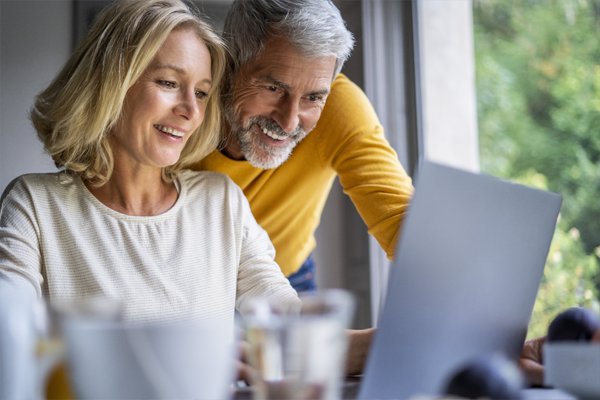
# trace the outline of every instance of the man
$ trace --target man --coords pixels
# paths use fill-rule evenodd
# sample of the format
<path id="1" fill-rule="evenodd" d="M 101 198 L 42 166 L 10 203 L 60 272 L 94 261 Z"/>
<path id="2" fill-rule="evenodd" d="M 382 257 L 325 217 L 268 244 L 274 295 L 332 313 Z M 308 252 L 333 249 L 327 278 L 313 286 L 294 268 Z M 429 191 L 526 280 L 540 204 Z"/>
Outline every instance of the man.
<path id="1" fill-rule="evenodd" d="M 276 261 L 298 291 L 314 289 L 314 277 L 309 256 L 315 246 L 314 232 L 336 174 L 374 236 L 392 258 L 400 222 L 405 214 L 412 191 L 411 182 L 385 138 L 380 124 L 364 93 L 343 75 L 338 75 L 353 46 L 353 39 L 336 7 L 329 0 L 245 0 L 234 2 L 226 17 L 224 35 L 231 49 L 230 75 L 224 90 L 224 111 L 227 120 L 224 147 L 210 155 L 193 169 L 225 172 L 241 187 L 248 198 L 255 218 L 268 233 L 276 249 Z"/>
<path id="2" fill-rule="evenodd" d="M 375 112 L 362 91 L 339 72 L 350 54 L 354 42 L 337 8 L 328 0 L 238 0 L 229 8 L 223 33 L 232 53 L 223 97 L 225 120 L 223 149 L 214 152 L 193 168 L 197 170 L 211 170 L 227 174 L 241 187 L 248 199 L 253 213 L 258 222 L 268 233 L 276 249 L 276 261 L 297 291 L 314 290 L 314 265 L 310 255 L 316 245 L 314 234 L 336 173 L 345 191 L 351 198 L 369 229 L 392 258 L 400 223 L 406 211 L 412 192 L 411 182 L 385 138 Z M 348 373 L 361 372 L 373 331 L 352 331 Z"/>
<path id="3" fill-rule="evenodd" d="M 362 91 L 339 72 L 353 48 L 353 39 L 336 7 L 328 0 L 236 0 L 228 10 L 223 34 L 231 49 L 229 73 L 224 90 L 223 101 L 226 120 L 223 146 L 193 167 L 197 170 L 211 170 L 227 174 L 241 187 L 248 199 L 253 213 L 258 222 L 268 233 L 276 249 L 276 261 L 295 288 L 300 291 L 314 289 L 314 265 L 310 255 L 316 244 L 314 234 L 333 181 L 336 175 L 373 235 L 392 259 L 400 224 L 406 212 L 413 189 L 410 179 L 399 162 L 396 154 L 384 137 L 383 130 L 371 105 Z M 347 373 L 361 373 L 367 353 L 373 330 L 351 331 Z"/>

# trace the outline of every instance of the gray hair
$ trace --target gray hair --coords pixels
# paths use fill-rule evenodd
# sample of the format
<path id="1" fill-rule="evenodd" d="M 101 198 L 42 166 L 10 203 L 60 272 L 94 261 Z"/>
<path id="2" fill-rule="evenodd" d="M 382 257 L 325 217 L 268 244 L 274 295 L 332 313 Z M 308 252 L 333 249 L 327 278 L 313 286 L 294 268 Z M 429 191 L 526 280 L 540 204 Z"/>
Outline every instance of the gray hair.
<path id="1" fill-rule="evenodd" d="M 225 22 L 223 35 L 229 45 L 233 59 L 230 66 L 234 76 L 238 71 L 239 67 L 256 59 L 264 48 L 265 43 L 269 36 L 275 34 L 282 35 L 302 54 L 310 58 L 327 57 L 334 56 L 336 60 L 334 77 L 340 72 L 344 63 L 348 59 L 354 45 L 354 39 L 351 33 L 347 30 L 346 25 L 340 13 L 331 0 L 236 0 L 229 9 Z"/>

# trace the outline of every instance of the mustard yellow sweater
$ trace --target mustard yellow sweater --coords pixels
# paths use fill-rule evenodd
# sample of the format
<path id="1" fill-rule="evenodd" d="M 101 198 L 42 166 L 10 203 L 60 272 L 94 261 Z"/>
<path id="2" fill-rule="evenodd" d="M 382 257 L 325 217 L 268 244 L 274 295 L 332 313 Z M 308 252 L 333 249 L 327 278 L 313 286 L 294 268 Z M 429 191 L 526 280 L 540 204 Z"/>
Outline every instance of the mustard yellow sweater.
<path id="1" fill-rule="evenodd" d="M 248 161 L 233 161 L 217 150 L 191 168 L 195 170 L 206 170 L 224 173 L 240 186 L 249 201 L 252 212 L 260 225 L 267 231 L 276 250 L 276 260 L 286 277 L 297 271 L 316 245 L 314 234 L 335 176 L 339 175 L 344 191 L 351 199 L 372 234 L 387 253 L 388 258 L 392 259 L 400 224 L 405 213 L 413 190 L 410 178 L 399 163 L 397 155 L 384 137 L 383 130 L 373 109 L 364 93 L 346 77 L 340 73 L 332 84 L 331 91 L 321 116 L 315 128 L 294 150 L 290 158 L 278 168 L 267 170 L 253 167 Z"/>

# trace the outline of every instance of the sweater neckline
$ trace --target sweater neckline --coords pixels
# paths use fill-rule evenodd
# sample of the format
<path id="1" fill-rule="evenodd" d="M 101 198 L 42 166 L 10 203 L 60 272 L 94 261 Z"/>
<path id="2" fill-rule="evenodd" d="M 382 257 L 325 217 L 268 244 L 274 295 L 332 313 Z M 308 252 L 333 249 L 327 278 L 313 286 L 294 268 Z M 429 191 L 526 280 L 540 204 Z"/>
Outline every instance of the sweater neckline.
<path id="1" fill-rule="evenodd" d="M 261 168 L 255 167 L 246 159 L 238 160 L 233 159 L 229 157 L 224 154 L 218 149 L 213 152 L 215 157 L 218 158 L 221 163 L 227 163 L 230 165 L 238 167 L 242 167 L 249 170 L 253 170 L 257 172 L 261 172 L 266 170 Z"/>
<path id="2" fill-rule="evenodd" d="M 78 185 L 84 194 L 84 196 L 96 209 L 102 213 L 113 217 L 120 220 L 124 220 L 136 222 L 157 222 L 168 218 L 172 215 L 177 213 L 182 204 L 187 193 L 186 188 L 182 181 L 180 176 L 183 171 L 180 172 L 174 183 L 178 193 L 178 196 L 173 206 L 168 210 L 162 214 L 151 216 L 134 216 L 125 214 L 117 211 L 105 205 L 93 195 L 85 185 L 81 179 L 76 179 Z"/>

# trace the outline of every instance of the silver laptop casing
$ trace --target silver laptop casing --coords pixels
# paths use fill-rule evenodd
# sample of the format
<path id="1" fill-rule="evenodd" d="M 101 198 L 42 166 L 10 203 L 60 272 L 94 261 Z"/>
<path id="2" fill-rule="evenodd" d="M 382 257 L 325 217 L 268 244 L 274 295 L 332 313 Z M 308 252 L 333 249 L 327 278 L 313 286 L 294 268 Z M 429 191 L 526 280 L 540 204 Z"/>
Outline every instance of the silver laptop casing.
<path id="1" fill-rule="evenodd" d="M 515 360 L 519 357 L 525 337 L 562 201 L 560 195 L 504 181 L 489 176 L 462 171 L 423 161 L 416 182 L 414 196 L 400 236 L 380 323 L 370 352 L 358 399 L 405 399 L 417 395 L 440 395 L 450 375 L 459 365 L 476 356 L 500 352 Z"/>

